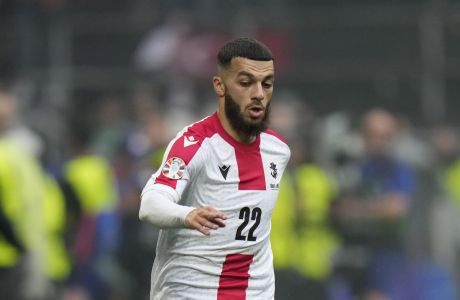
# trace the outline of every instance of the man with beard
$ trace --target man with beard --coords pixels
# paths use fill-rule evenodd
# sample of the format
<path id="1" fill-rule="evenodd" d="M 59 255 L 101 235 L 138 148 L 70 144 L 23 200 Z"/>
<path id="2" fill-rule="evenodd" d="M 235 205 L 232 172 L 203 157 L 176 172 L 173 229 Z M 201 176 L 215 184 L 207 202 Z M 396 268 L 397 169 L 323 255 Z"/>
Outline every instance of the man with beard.
<path id="1" fill-rule="evenodd" d="M 218 75 L 213 77 L 213 86 L 218 99 L 218 109 L 216 113 L 183 129 L 169 144 L 165 153 L 162 166 L 148 181 L 141 195 L 140 218 L 161 228 L 157 246 L 157 254 L 153 266 L 150 299 L 192 299 L 201 300 L 212 299 L 225 300 L 261 299 L 268 300 L 274 298 L 274 277 L 271 248 L 269 239 L 271 214 L 277 198 L 280 180 L 290 156 L 290 150 L 282 137 L 267 128 L 269 117 L 270 100 L 273 92 L 274 76 L 273 56 L 267 47 L 255 39 L 239 38 L 226 43 L 218 53 Z"/>

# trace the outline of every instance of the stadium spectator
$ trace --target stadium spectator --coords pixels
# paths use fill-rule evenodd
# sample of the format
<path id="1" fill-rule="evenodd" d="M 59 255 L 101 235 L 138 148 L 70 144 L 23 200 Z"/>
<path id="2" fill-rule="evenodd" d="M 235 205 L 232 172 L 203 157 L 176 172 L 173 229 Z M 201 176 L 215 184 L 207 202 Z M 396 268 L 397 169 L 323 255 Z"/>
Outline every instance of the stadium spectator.
<path id="1" fill-rule="evenodd" d="M 112 167 L 103 156 L 92 153 L 89 143 L 91 134 L 84 125 L 74 126 L 71 140 L 74 152 L 72 158 L 65 163 L 63 172 L 65 180 L 76 196 L 82 209 L 82 214 L 73 240 L 74 266 L 70 281 L 71 289 L 81 289 L 95 299 L 109 299 L 119 286 L 115 285 L 119 277 L 118 266 L 115 260 L 119 243 L 120 224 L 117 209 L 119 202 L 118 192 Z"/>
<path id="2" fill-rule="evenodd" d="M 373 299 L 378 296 L 384 299 L 401 299 L 398 290 L 405 280 L 401 278 L 402 269 L 406 263 L 403 246 L 404 223 L 407 219 L 416 190 L 414 174 L 406 165 L 392 157 L 390 151 L 396 128 L 395 118 L 392 114 L 382 109 L 373 109 L 365 114 L 362 124 L 362 133 L 365 149 L 365 156 L 359 166 L 361 176 L 357 184 L 348 191 L 343 191 L 334 208 L 335 220 L 344 240 L 345 245 L 343 250 L 344 258 L 340 270 L 350 285 L 350 293 L 366 299 Z"/>
<path id="3" fill-rule="evenodd" d="M 312 144 L 306 145 L 300 141 L 290 142 L 292 151 L 292 163 L 286 171 L 281 183 L 279 199 L 273 214 L 272 229 L 272 241 L 275 269 L 277 276 L 277 287 L 276 294 L 278 299 L 304 299 L 310 297 L 320 300 L 327 299 L 328 286 L 333 270 L 333 257 L 340 244 L 340 240 L 338 236 L 330 225 L 330 213 L 331 205 L 337 191 L 334 181 L 312 158 L 311 153 Z M 304 149 L 309 146 L 309 150 Z"/>
<path id="4" fill-rule="evenodd" d="M 16 100 L 9 85 L 1 85 L 0 90 L 0 281 L 1 299 L 45 299 L 48 295 L 49 287 L 45 272 L 46 229 L 43 222 L 44 212 L 44 197 L 45 189 L 43 173 L 38 161 L 31 155 L 20 147 L 14 139 L 9 138 L 8 133 L 15 114 Z"/>

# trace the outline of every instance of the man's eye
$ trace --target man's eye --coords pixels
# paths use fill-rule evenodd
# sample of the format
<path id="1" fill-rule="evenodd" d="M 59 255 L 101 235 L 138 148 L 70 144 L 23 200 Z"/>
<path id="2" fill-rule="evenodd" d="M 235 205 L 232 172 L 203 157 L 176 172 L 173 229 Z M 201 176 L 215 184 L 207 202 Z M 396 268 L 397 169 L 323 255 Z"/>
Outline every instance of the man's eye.
<path id="1" fill-rule="evenodd" d="M 251 82 L 247 82 L 245 80 L 244 82 L 240 82 L 240 84 L 241 86 L 246 87 L 250 86 Z"/>
<path id="2" fill-rule="evenodd" d="M 273 83 L 270 83 L 266 82 L 268 83 L 263 83 L 263 87 L 267 89 L 271 88 L 273 85 Z"/>

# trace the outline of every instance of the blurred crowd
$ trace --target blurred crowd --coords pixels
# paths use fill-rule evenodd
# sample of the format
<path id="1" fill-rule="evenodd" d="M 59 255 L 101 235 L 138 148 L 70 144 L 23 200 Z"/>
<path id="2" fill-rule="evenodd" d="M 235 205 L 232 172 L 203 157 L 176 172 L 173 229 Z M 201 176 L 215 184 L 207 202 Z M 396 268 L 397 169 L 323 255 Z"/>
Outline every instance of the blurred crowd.
<path id="1" fill-rule="evenodd" d="M 279 90 L 273 100 L 272 127 L 286 137 L 292 151 L 290 165 L 283 178 L 272 222 L 272 244 L 277 282 L 275 299 L 402 299 L 458 299 L 460 256 L 460 132 L 448 123 L 423 128 L 414 126 L 406 116 L 377 107 L 356 115 L 339 111 L 320 115 L 294 91 Z M 0 88 L 0 299 L 147 299 L 151 266 L 155 256 L 157 229 L 138 220 L 139 193 L 148 178 L 160 165 L 165 145 L 176 131 L 195 119 L 206 116 L 214 109 L 212 97 L 202 102 L 199 109 L 191 110 L 189 106 L 174 105 L 160 97 L 152 84 L 138 84 L 126 98 L 112 94 L 103 95 L 86 115 L 69 119 L 64 129 L 66 133 L 61 145 L 62 159 L 54 160 L 47 157 L 46 140 L 24 121 L 15 86 L 4 81 Z"/>
<path id="2" fill-rule="evenodd" d="M 296 124 L 284 133 L 290 142 L 292 152 L 291 165 L 283 179 L 280 195 L 273 217 L 272 228 L 272 243 L 277 281 L 277 299 L 363 299 L 367 300 L 446 299 L 458 299 L 460 260 L 459 227 L 460 137 L 458 129 L 448 124 L 439 124 L 424 128 L 414 127 L 407 118 L 379 107 L 373 108 L 360 115 L 352 116 L 342 112 L 335 112 L 322 117 L 304 112 L 297 106 L 278 101 L 282 113 L 274 113 L 275 124 L 284 125 L 296 120 Z"/>

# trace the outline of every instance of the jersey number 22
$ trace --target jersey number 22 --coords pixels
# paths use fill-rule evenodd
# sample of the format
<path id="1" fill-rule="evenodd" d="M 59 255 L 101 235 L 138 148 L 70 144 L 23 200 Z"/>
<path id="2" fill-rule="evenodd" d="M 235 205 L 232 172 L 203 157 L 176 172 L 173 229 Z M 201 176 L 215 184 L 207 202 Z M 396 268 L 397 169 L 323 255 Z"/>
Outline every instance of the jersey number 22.
<path id="1" fill-rule="evenodd" d="M 238 240 L 256 241 L 257 237 L 253 235 L 255 230 L 256 230 L 260 223 L 262 212 L 262 210 L 258 207 L 253 208 L 252 210 L 248 207 L 243 207 L 240 211 L 239 215 L 239 219 L 242 219 L 243 221 L 237 229 L 235 239 Z M 242 232 L 248 224 L 249 224 L 250 220 L 255 221 L 250 228 L 247 236 L 243 235 Z"/>

